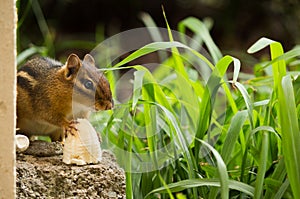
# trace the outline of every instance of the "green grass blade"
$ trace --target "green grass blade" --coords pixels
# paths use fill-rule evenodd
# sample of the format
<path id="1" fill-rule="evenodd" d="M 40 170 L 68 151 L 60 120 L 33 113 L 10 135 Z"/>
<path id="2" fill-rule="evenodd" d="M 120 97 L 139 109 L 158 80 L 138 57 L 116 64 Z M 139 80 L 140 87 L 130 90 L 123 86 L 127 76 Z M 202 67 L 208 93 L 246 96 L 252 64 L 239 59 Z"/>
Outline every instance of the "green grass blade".
<path id="1" fill-rule="evenodd" d="M 260 126 L 256 128 L 250 131 L 252 132 L 248 135 L 246 142 L 246 146 L 244 152 L 243 159 L 241 163 L 241 179 L 243 182 L 243 178 L 245 171 L 246 163 L 248 155 L 247 149 L 249 148 L 251 144 L 251 140 L 252 140 L 254 135 L 259 132 L 262 131 L 266 131 L 275 134 L 275 136 L 279 137 L 275 130 L 272 127 L 268 126 Z M 260 162 L 262 161 L 266 161 L 264 163 L 259 163 L 259 165 L 262 164 L 267 164 L 268 157 L 264 159 L 260 159 Z M 265 155 L 266 151 L 265 150 L 263 154 L 260 155 L 266 156 Z M 268 145 L 265 145 L 261 147 L 268 147 Z M 260 172 L 264 173 L 263 170 Z M 262 167 L 265 168 L 265 167 L 266 166 Z M 263 149 L 266 150 L 268 149 Z"/>
<path id="2" fill-rule="evenodd" d="M 126 176 L 126 199 L 133 199 L 132 180 L 132 173 L 127 171 L 125 174 Z M 126 168 L 131 170 L 131 161 L 126 161 Z M 132 146 L 132 141 L 133 137 L 132 135 L 129 142 L 129 146 L 128 147 L 131 152 Z M 131 154 L 133 153 L 130 153 L 129 158 L 130 160 L 131 158 Z"/>
<path id="3" fill-rule="evenodd" d="M 273 60 L 282 55 L 283 55 L 283 49 L 281 44 L 280 43 L 267 38 L 261 38 L 254 44 L 249 48 L 247 52 L 250 53 L 254 53 L 259 51 L 268 46 L 270 46 L 271 56 L 272 60 Z M 280 60 L 278 61 L 273 63 L 272 65 L 274 80 L 274 88 L 276 95 L 278 92 L 278 86 L 280 83 L 283 76 L 285 76 L 286 72 L 286 66 L 284 60 Z"/>
<path id="4" fill-rule="evenodd" d="M 230 126 L 226 134 L 226 138 L 224 142 L 221 154 L 226 165 L 227 165 L 229 161 L 236 143 L 238 139 L 238 137 L 242 129 L 242 127 L 244 123 L 247 118 L 247 112 L 245 111 L 241 111 L 232 117 Z"/>
<path id="5" fill-rule="evenodd" d="M 252 103 L 249 95 L 246 89 L 241 83 L 237 82 L 236 83 L 235 81 L 234 86 L 238 88 L 238 89 L 242 95 L 245 102 L 245 106 L 246 105 L 249 118 L 251 127 L 252 130 L 254 126 L 254 124 L 253 117 L 254 119 L 253 112 L 253 103 Z"/>
<path id="6" fill-rule="evenodd" d="M 206 86 L 204 93 L 205 93 L 202 99 L 199 110 L 200 110 L 199 123 L 199 127 L 197 131 L 196 136 L 198 139 L 202 139 L 207 129 L 210 122 L 212 112 L 212 108 L 215 100 L 217 90 L 221 85 L 222 81 L 221 80 L 230 64 L 234 59 L 230 56 L 225 56 L 219 61 L 209 79 Z M 238 110 L 237 109 L 234 100 L 232 106 L 232 107 L 236 107 L 232 109 Z M 232 97 L 231 93 L 228 93 L 228 99 L 230 96 Z M 240 69 L 239 68 L 238 65 L 236 70 Z"/>
<path id="7" fill-rule="evenodd" d="M 168 188 L 173 192 L 178 192 L 182 191 L 186 189 L 197 187 L 208 186 L 219 187 L 221 186 L 220 181 L 219 179 L 191 179 L 187 180 L 183 180 L 178 182 L 168 184 Z M 228 185 L 230 189 L 237 190 L 242 192 L 252 197 L 254 196 L 254 188 L 251 186 L 241 182 L 233 180 L 228 180 Z M 166 191 L 165 187 L 161 187 L 154 190 L 147 194 L 145 198 L 149 198 L 151 194 L 156 193 L 165 193 Z"/>
<path id="8" fill-rule="evenodd" d="M 23 11 L 23 15 L 22 13 L 21 17 L 19 12 L 18 14 L 20 18 L 18 21 L 17 26 L 17 31 L 23 24 L 23 23 L 28 15 L 29 12 L 31 8 L 32 4 L 32 0 L 28 0 L 25 8 Z M 16 1 L 16 6 L 18 11 L 20 11 L 21 7 L 20 5 L 20 1 Z"/>
<path id="9" fill-rule="evenodd" d="M 282 184 L 277 192 L 274 197 L 274 199 L 282 199 L 284 194 L 290 185 L 289 180 L 290 179 L 285 179 L 284 183 Z"/>
<path id="10" fill-rule="evenodd" d="M 144 78 L 144 84 L 153 84 L 153 89 L 155 89 L 151 92 L 153 92 L 151 96 L 154 98 L 151 100 L 156 102 L 167 108 L 169 111 L 173 112 L 172 106 L 170 104 L 166 98 L 164 92 L 163 92 L 161 87 L 160 87 L 151 73 L 148 69 L 140 65 L 134 65 L 136 66 L 132 66 L 129 68 L 133 68 L 139 71 L 141 71 L 139 70 L 145 71 Z"/>
<path id="11" fill-rule="evenodd" d="M 28 48 L 20 53 L 18 54 L 17 59 L 17 64 L 18 66 L 22 63 L 26 61 L 27 59 L 33 55 L 39 53 L 37 54 L 42 54 L 46 55 L 47 49 L 45 47 L 41 47 L 33 46 L 29 48 Z"/>
<path id="12" fill-rule="evenodd" d="M 194 32 L 202 37 L 202 39 L 206 45 L 213 59 L 213 61 L 215 64 L 222 58 L 222 54 L 221 52 L 212 39 L 207 28 L 205 24 L 203 23 L 198 19 L 194 17 L 188 17 L 188 18 L 182 21 L 178 24 L 178 30 L 183 33 L 184 33 L 186 28 L 188 28 Z"/>
<path id="13" fill-rule="evenodd" d="M 187 140 L 182 132 L 178 122 L 172 113 L 163 106 L 159 105 L 161 104 L 155 104 L 162 109 L 170 122 L 174 129 L 174 137 L 176 145 L 183 151 L 180 152 L 184 152 L 183 155 L 187 157 L 185 157 L 188 163 L 189 175 L 190 178 L 194 178 L 195 176 L 194 171 L 193 173 L 194 165 L 194 161 L 193 163 L 194 157 L 191 157 L 192 153 L 187 152 L 189 151 Z"/>
<path id="14" fill-rule="evenodd" d="M 134 108 L 137 104 L 138 101 L 141 94 L 143 82 L 143 78 L 146 71 L 142 70 L 139 70 L 134 72 L 133 94 L 132 99 L 132 110 L 134 110 Z"/>
<path id="15" fill-rule="evenodd" d="M 179 42 L 173 41 L 169 41 L 171 42 L 155 42 L 148 44 L 137 50 L 124 59 L 112 67 L 116 68 L 123 65 L 124 65 L 133 60 L 145 55 L 156 51 L 163 50 L 170 48 L 175 48 L 173 47 L 179 48 L 183 48 L 189 50 L 193 53 L 200 59 L 204 61 L 212 70 L 214 67 L 209 60 L 198 52 L 183 44 Z"/>
<path id="16" fill-rule="evenodd" d="M 279 56 L 273 59 L 262 68 L 264 68 L 274 64 L 275 63 L 282 60 L 287 61 L 293 58 L 299 57 L 300 55 L 300 46 L 299 46 L 295 47 L 295 48 L 291 50 L 286 52 L 287 53 L 282 54 Z"/>
<path id="17" fill-rule="evenodd" d="M 116 91 L 117 93 L 116 89 L 117 91 L 116 87 L 117 81 L 117 74 L 116 74 L 112 71 L 104 71 L 104 73 L 106 77 L 110 83 L 110 87 L 112 92 L 113 99 L 114 98 L 117 96 Z"/>
<path id="18" fill-rule="evenodd" d="M 274 88 L 275 94 L 278 98 L 279 104 L 278 114 L 281 127 L 280 131 L 282 135 L 282 146 L 285 163 L 293 194 L 295 198 L 300 198 L 300 190 L 298 187 L 300 183 L 300 159 L 296 157 L 300 152 L 300 136 L 294 96 L 294 92 L 290 76 L 285 76 L 286 72 L 286 65 L 284 60 L 280 60 L 272 64 L 274 80 Z M 247 51 L 250 52 L 255 52 L 269 45 L 271 50 L 271 56 L 272 60 L 283 55 L 283 49 L 280 43 L 264 38 L 260 40 Z"/>
<path id="19" fill-rule="evenodd" d="M 172 56 L 174 62 L 174 66 L 175 70 L 177 70 L 181 75 L 187 79 L 188 79 L 188 75 L 184 67 L 184 65 L 179 52 L 177 48 L 175 47 L 171 48 Z M 172 32 L 168 23 L 165 13 L 163 9 L 163 14 L 167 28 L 168 32 L 169 39 L 172 43 L 174 41 L 173 37 Z"/>
<path id="20" fill-rule="evenodd" d="M 197 139 L 197 140 L 201 142 L 201 144 L 205 145 L 213 154 L 216 159 L 217 163 L 218 175 L 220 179 L 221 189 L 221 198 L 224 199 L 229 198 L 229 179 L 227 171 L 226 165 L 223 160 L 221 156 L 212 146 L 205 142 L 201 140 Z M 211 192 L 210 195 L 214 195 L 215 194 Z"/>
<path id="21" fill-rule="evenodd" d="M 218 89 L 222 84 L 222 78 L 225 74 L 226 71 L 230 64 L 234 59 L 233 57 L 229 56 L 224 56 L 218 63 L 212 73 L 209 79 L 205 88 L 204 94 L 201 101 L 199 109 L 200 110 L 199 115 L 199 122 L 198 127 L 196 133 L 196 138 L 201 139 L 203 139 L 204 136 L 207 131 L 209 126 L 211 122 L 211 117 L 213 112 L 213 108 L 216 96 L 216 93 Z M 227 99 L 232 98 L 231 106 L 232 110 L 236 111 L 237 109 L 236 105 L 229 90 L 230 89 L 228 89 L 226 95 L 229 98 Z M 200 148 L 199 142 L 195 142 L 195 148 L 196 154 L 199 152 Z M 226 84 L 223 84 L 223 89 L 228 88 L 227 86 Z M 243 143 L 245 141 L 244 137 L 241 137 Z M 196 161 L 198 161 L 199 156 L 196 156 Z M 238 69 L 240 68 L 238 67 L 233 66 Z"/>
<path id="22" fill-rule="evenodd" d="M 259 106 L 263 106 L 269 104 L 270 100 L 268 99 L 266 100 L 258 101 L 253 103 L 254 108 L 255 107 Z"/>
<path id="23" fill-rule="evenodd" d="M 250 47 L 247 51 L 250 55 L 251 54 L 255 53 L 263 49 L 273 43 L 274 41 L 270 39 L 263 37 L 261 38 Z"/>
<path id="24" fill-rule="evenodd" d="M 187 153 L 188 149 L 188 144 L 185 137 L 181 131 L 180 127 L 172 108 L 166 98 L 162 89 L 148 70 L 141 66 L 131 66 L 138 70 L 135 76 L 137 79 L 134 81 L 136 82 L 134 87 L 137 89 L 142 86 L 142 99 L 150 103 L 144 103 L 144 121 L 146 125 L 147 142 L 149 147 L 149 151 L 153 162 L 156 166 L 157 170 L 159 170 L 157 164 L 158 160 L 156 154 L 156 135 L 154 135 L 156 132 L 156 112 L 154 107 L 160 107 L 166 116 L 168 122 L 169 121 L 175 132 L 171 131 L 172 135 L 170 136 L 173 142 L 174 140 L 179 150 L 178 152 L 182 153 L 187 161 L 187 165 L 189 178 L 195 178 L 193 157 L 188 156 L 192 153 Z M 163 178 L 160 179 L 161 183 L 165 184 Z M 136 101 L 139 96 L 138 91 L 136 97 Z M 143 71 L 139 73 L 138 71 Z"/>
<path id="25" fill-rule="evenodd" d="M 166 189 L 171 199 L 174 199 L 171 192 L 166 184 L 159 171 L 157 154 L 156 143 L 156 128 L 157 124 L 156 115 L 156 107 L 152 104 L 146 104 L 145 102 L 144 106 L 144 110 L 145 114 L 144 115 L 146 126 L 146 130 L 147 140 L 149 148 L 149 152 L 152 159 L 153 164 L 154 162 L 156 172 L 160 180 L 160 181 Z M 153 100 L 154 96 L 149 96 L 154 94 L 153 85 L 150 85 L 150 86 L 150 91 L 145 89 L 149 88 L 149 87 L 143 87 L 143 90 L 142 95 L 144 100 Z"/>
<path id="26" fill-rule="evenodd" d="M 33 0 L 32 3 L 32 9 L 36 17 L 39 28 L 43 36 L 44 40 L 44 45 L 48 47 L 48 53 L 49 51 L 54 58 L 54 49 L 55 51 L 54 45 L 54 41 L 53 34 L 51 34 L 51 33 L 48 26 L 47 22 L 45 18 L 39 2 Z"/>
<path id="27" fill-rule="evenodd" d="M 148 13 L 143 12 L 140 14 L 140 18 L 143 22 L 147 28 L 151 37 L 153 40 L 154 41 L 159 42 L 163 41 L 163 39 L 159 30 L 159 29 L 152 18 Z M 162 62 L 167 59 L 167 53 L 162 51 L 160 51 L 158 52 L 161 62 Z"/>
<path id="28" fill-rule="evenodd" d="M 278 162 L 276 166 L 276 168 L 271 177 L 271 179 L 278 180 L 279 182 L 283 182 L 286 178 L 286 173 L 287 175 L 286 170 L 284 160 L 282 157 Z M 274 197 L 274 193 L 275 194 L 273 190 L 271 190 L 267 189 L 265 196 L 265 198 L 269 198 Z"/>
<path id="29" fill-rule="evenodd" d="M 183 24 L 184 25 L 180 25 L 181 22 L 183 22 L 182 20 L 178 25 L 178 31 L 183 34 L 180 34 L 180 40 L 181 42 L 191 47 L 191 48 L 196 50 L 199 51 L 203 48 L 203 43 L 204 43 L 203 39 L 203 35 L 199 35 L 199 32 L 201 31 L 195 32 L 188 27 L 189 25 Z M 213 24 L 213 20 L 210 18 L 205 18 L 202 20 L 206 27 L 209 32 L 212 28 Z M 186 30 L 188 28 L 189 28 L 194 34 L 189 42 L 189 44 L 187 40 L 186 41 L 187 37 L 184 35 L 189 35 Z M 196 29 L 197 31 L 197 28 L 193 28 Z M 206 45 L 208 45 L 207 43 Z"/>
<path id="30" fill-rule="evenodd" d="M 231 56 L 227 56 L 229 55 L 225 56 L 217 63 L 216 67 L 217 67 L 219 71 L 221 76 L 224 76 L 227 69 L 230 63 L 233 62 L 234 71 L 232 72 L 234 73 L 232 82 L 236 83 L 235 82 L 237 81 L 238 75 L 240 71 L 240 61 L 237 59 Z M 234 100 L 230 90 L 227 84 L 225 83 L 226 84 L 222 84 L 222 86 L 224 90 L 229 104 L 234 114 L 238 112 L 238 109 L 236 104 Z M 228 60 L 224 62 L 226 63 L 222 63 L 222 62 L 223 59 L 227 59 Z M 230 61 L 227 63 L 225 62 Z"/>
<path id="31" fill-rule="evenodd" d="M 269 126 L 260 126 L 256 128 L 251 131 L 250 137 L 251 137 L 256 133 L 260 131 L 267 131 L 272 133 L 279 138 L 280 138 L 274 129 L 275 128 L 273 128 Z"/>
<path id="32" fill-rule="evenodd" d="M 174 198 L 171 191 L 168 186 L 165 182 L 163 178 L 162 177 L 158 171 L 158 175 L 160 180 L 165 188 L 165 189 L 167 192 L 170 198 L 170 199 L 174 199 Z"/>
<path id="33" fill-rule="evenodd" d="M 277 96 L 280 95 L 278 89 L 278 87 L 282 87 L 280 86 L 282 78 L 282 77 L 286 75 L 286 65 L 284 60 L 280 60 L 280 61 L 273 63 L 272 66 L 274 82 L 274 89 L 277 93 Z M 270 44 L 271 58 L 274 59 L 282 55 L 283 54 L 283 50 L 282 45 L 278 42 L 274 42 Z"/>
<path id="34" fill-rule="evenodd" d="M 163 39 L 159 31 L 159 29 L 156 24 L 152 18 L 148 13 L 144 12 L 141 12 L 139 16 L 140 18 L 143 22 L 149 31 L 150 34 L 152 39 L 154 40 L 152 41 L 163 41 Z"/>
<path id="35" fill-rule="evenodd" d="M 294 198 L 300 198 L 300 191 L 299 187 L 300 181 L 300 160 L 299 156 L 300 152 L 300 133 L 298 123 L 298 118 L 296 110 L 296 106 L 295 102 L 294 93 L 291 77 L 286 75 L 282 80 L 282 92 L 279 93 L 280 106 L 281 112 L 280 110 L 281 116 L 280 114 L 282 133 L 282 137 L 283 153 L 288 176 L 291 186 L 293 192 Z"/>
<path id="36" fill-rule="evenodd" d="M 258 171 L 255 183 L 255 189 L 254 198 L 262 198 L 265 174 L 267 165 L 268 154 L 269 140 L 269 135 L 267 132 L 263 132 L 262 144 L 261 148 L 260 159 L 259 164 Z"/>
<path id="37" fill-rule="evenodd" d="M 131 174 L 132 175 L 130 172 L 126 172 L 125 174 L 126 178 L 126 199 L 133 199 L 132 186 Z"/>

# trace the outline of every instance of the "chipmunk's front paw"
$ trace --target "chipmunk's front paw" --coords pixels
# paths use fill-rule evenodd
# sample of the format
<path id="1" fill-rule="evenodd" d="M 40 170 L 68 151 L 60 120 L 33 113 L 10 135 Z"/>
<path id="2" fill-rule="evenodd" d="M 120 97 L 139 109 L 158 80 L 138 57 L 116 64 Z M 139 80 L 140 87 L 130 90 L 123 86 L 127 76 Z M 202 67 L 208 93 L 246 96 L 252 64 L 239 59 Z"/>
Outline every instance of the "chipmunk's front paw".
<path id="1" fill-rule="evenodd" d="M 68 134 L 72 134 L 70 135 L 75 136 L 78 130 L 76 126 L 79 122 L 77 120 L 74 120 L 70 121 L 68 125 L 64 127 L 64 133 L 66 138 L 68 135 Z"/>

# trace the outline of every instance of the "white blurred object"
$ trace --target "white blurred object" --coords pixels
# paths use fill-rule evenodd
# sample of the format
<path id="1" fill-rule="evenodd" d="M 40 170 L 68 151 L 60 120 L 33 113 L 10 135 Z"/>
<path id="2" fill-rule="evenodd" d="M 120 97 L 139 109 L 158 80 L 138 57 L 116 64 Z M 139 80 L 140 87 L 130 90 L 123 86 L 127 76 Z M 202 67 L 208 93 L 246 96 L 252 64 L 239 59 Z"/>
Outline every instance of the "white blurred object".
<path id="1" fill-rule="evenodd" d="M 28 137 L 24 135 L 19 135 L 19 134 L 15 136 L 16 150 L 18 152 L 22 152 L 26 150 L 29 146 L 30 143 Z"/>
<path id="2" fill-rule="evenodd" d="M 63 152 L 63 162 L 66 164 L 71 164 L 82 165 L 94 163 L 94 164 L 99 162 L 100 160 L 101 162 L 102 154 L 99 139 L 95 130 L 88 120 L 84 119 L 77 119 L 78 123 L 74 125 L 77 129 L 77 131 L 72 133 L 75 135 L 72 135 L 69 131 L 67 137 L 65 140 Z"/>

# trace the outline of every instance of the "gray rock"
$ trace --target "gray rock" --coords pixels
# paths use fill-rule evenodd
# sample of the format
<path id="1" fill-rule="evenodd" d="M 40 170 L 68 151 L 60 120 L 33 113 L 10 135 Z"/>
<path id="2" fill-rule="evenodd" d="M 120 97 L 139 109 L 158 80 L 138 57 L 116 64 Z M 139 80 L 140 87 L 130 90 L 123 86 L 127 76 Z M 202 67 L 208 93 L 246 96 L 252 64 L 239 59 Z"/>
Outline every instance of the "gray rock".
<path id="1" fill-rule="evenodd" d="M 23 154 L 17 154 L 17 198 L 101 198 L 105 199 L 112 198 L 126 198 L 125 193 L 125 177 L 124 172 L 116 163 L 115 157 L 109 151 L 103 151 L 102 160 L 99 164 L 79 166 L 71 165 L 67 165 L 62 162 L 62 155 L 56 155 L 48 157 L 40 157 Z"/>
<path id="2" fill-rule="evenodd" d="M 35 156 L 42 157 L 52 156 L 59 155 L 63 154 L 63 148 L 60 142 L 48 142 L 40 140 L 33 140 L 35 141 L 31 141 L 29 146 L 27 150 L 23 152 L 24 154 L 31 155 Z"/>

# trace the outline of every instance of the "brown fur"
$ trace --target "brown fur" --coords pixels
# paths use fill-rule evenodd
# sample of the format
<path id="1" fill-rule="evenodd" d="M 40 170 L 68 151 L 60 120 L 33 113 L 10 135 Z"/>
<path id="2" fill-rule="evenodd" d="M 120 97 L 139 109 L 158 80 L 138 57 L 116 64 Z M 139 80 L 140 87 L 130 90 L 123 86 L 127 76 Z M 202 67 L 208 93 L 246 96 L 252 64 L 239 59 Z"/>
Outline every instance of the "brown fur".
<path id="1" fill-rule="evenodd" d="M 49 135 L 53 141 L 62 140 L 64 136 L 64 132 L 75 119 L 80 118 L 87 118 L 91 109 L 100 110 L 105 110 L 113 108 L 113 102 L 109 84 L 105 77 L 96 69 L 93 57 L 87 54 L 82 62 L 77 55 L 71 53 L 65 65 L 48 58 L 37 58 L 29 61 L 22 67 L 18 70 L 17 79 L 17 126 L 20 130 L 20 132 L 28 136 L 35 135 Z M 91 81 L 94 87 L 90 89 L 85 88 L 85 84 L 87 80 Z"/>

